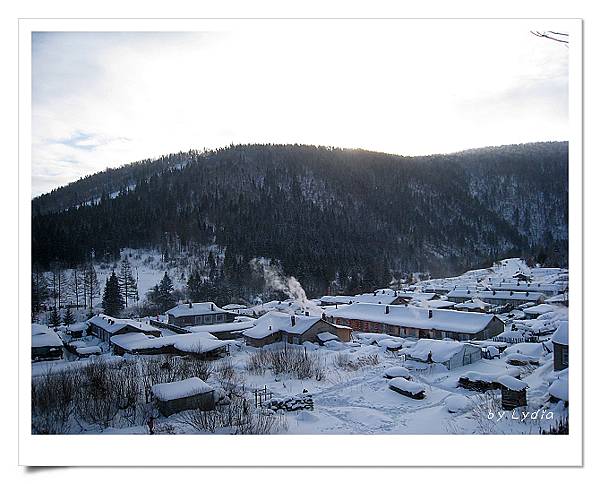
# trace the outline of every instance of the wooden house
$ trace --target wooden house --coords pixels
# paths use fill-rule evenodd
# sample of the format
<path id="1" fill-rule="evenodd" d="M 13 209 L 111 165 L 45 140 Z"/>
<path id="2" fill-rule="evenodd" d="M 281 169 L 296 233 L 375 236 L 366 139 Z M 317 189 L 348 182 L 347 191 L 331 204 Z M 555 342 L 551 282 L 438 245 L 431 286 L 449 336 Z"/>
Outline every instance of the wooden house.
<path id="1" fill-rule="evenodd" d="M 156 405 L 162 415 L 167 416 L 187 410 L 194 410 L 196 409 L 206 411 L 215 409 L 215 400 L 214 389 L 198 377 L 193 377 L 184 380 L 173 382 L 153 385 L 151 390 L 155 400 Z"/>
<path id="2" fill-rule="evenodd" d="M 349 326 L 355 331 L 370 333 L 384 333 L 393 336 L 433 339 L 443 339 L 447 338 L 462 341 L 474 339 L 485 340 L 501 333 L 504 329 L 504 324 L 498 317 L 492 314 L 486 314 L 472 313 L 447 309 L 432 309 L 409 306 L 384 306 L 376 304 L 358 303 L 326 312 L 327 320 L 339 325 Z"/>
<path id="3" fill-rule="evenodd" d="M 554 371 L 560 371 L 568 367 L 569 354 L 568 333 L 568 321 L 563 321 L 552 337 L 554 364 Z"/>
<path id="4" fill-rule="evenodd" d="M 251 346 L 260 347 L 280 341 L 289 344 L 301 344 L 305 342 L 323 343 L 318 334 L 330 333 L 336 336 L 341 341 L 350 341 L 351 328 L 346 326 L 329 322 L 318 316 L 311 316 L 307 314 L 299 315 L 273 311 L 257 319 L 254 327 L 242 332 L 246 343 Z"/>
<path id="5" fill-rule="evenodd" d="M 532 291 L 494 290 L 482 290 L 460 289 L 454 289 L 447 294 L 448 300 L 459 303 L 474 299 L 478 299 L 486 303 L 499 306 L 504 305 L 509 305 L 512 307 L 516 307 L 526 303 L 541 304 L 544 300 L 544 293 Z"/>
<path id="6" fill-rule="evenodd" d="M 131 333 L 141 333 L 157 337 L 161 335 L 160 330 L 146 323 L 130 319 L 123 319 L 115 318 L 102 314 L 94 316 L 87 321 L 90 333 L 105 342 L 110 344 L 111 339 L 113 336 Z"/>
<path id="7" fill-rule="evenodd" d="M 502 375 L 496 380 L 500 384 L 502 408 L 505 410 L 512 410 L 519 407 L 527 406 L 527 393 L 528 384 L 510 375 Z"/>
<path id="8" fill-rule="evenodd" d="M 404 354 L 407 360 L 412 360 L 424 363 L 438 363 L 443 365 L 450 370 L 473 363 L 481 359 L 482 355 L 481 348 L 475 345 L 461 342 L 444 340 L 445 341 L 435 340 L 421 339 L 413 346 L 400 351 Z"/>
<path id="9" fill-rule="evenodd" d="M 44 360 L 61 359 L 63 356 L 63 342 L 56 332 L 47 326 L 39 324 L 32 324 L 32 333 L 31 348 L 32 360 Z"/>
<path id="10" fill-rule="evenodd" d="M 180 304 L 166 312 L 169 324 L 181 327 L 203 325 L 219 324 L 233 322 L 236 314 L 220 308 L 211 302 L 195 303 L 190 302 L 185 304 Z"/>

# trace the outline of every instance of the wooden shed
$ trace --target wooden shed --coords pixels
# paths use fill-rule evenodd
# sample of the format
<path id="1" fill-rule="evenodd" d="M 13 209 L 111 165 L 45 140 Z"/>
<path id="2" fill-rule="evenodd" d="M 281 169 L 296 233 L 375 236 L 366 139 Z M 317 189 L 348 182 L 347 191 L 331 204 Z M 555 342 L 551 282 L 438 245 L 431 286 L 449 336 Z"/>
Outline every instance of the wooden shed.
<path id="1" fill-rule="evenodd" d="M 168 383 L 157 384 L 152 386 L 152 393 L 155 399 L 156 405 L 162 415 L 167 416 L 187 410 L 214 410 L 215 404 L 214 391 L 212 387 L 199 378 L 193 377 L 184 380 Z"/>
<path id="2" fill-rule="evenodd" d="M 503 375 L 497 378 L 501 390 L 502 408 L 505 410 L 510 410 L 527 405 L 527 395 L 526 393 L 528 386 L 525 382 L 509 375 Z"/>
<path id="3" fill-rule="evenodd" d="M 410 381 L 402 377 L 397 377 L 391 379 L 389 383 L 389 388 L 394 391 L 410 398 L 420 400 L 425 398 L 425 389 L 424 385 L 416 382 Z"/>

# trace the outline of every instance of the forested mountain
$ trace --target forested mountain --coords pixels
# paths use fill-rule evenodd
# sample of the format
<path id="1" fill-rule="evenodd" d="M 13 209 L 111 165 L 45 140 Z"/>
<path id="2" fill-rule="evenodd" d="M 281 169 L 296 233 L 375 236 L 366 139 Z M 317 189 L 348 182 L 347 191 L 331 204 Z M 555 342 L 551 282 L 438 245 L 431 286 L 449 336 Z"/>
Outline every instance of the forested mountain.
<path id="1" fill-rule="evenodd" d="M 297 145 L 240 145 L 209 152 L 192 151 L 141 162 L 92 175 L 33 200 L 32 241 L 33 263 L 44 268 L 57 261 L 70 267 L 91 258 L 109 259 L 118 257 L 120 248 L 160 248 L 168 258 L 181 253 L 191 254 L 210 243 L 226 250 L 220 277 L 242 286 L 252 258 L 261 256 L 279 260 L 285 273 L 294 275 L 313 291 L 325 291 L 335 279 L 340 290 L 368 289 L 388 283 L 391 277 L 416 270 L 444 274 L 482 265 L 500 257 L 519 255 L 566 265 L 568 227 L 568 145 L 565 141 L 485 148 L 444 155 L 407 157 L 364 151 Z"/>

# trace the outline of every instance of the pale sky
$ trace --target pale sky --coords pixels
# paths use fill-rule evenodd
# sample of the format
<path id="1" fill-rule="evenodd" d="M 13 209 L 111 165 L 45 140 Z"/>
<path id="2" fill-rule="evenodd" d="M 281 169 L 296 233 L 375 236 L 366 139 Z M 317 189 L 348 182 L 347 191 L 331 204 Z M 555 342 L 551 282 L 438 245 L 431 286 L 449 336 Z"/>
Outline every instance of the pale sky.
<path id="1" fill-rule="evenodd" d="M 568 48 L 562 44 L 533 36 L 528 30 L 561 30 L 555 21 L 488 23 L 479 20 L 458 26 L 449 21 L 383 21 L 374 28 L 361 28 L 361 23 L 307 23 L 302 29 L 274 23 L 274 28 L 246 29 L 229 32 L 167 33 L 33 33 L 32 42 L 32 179 L 34 196 L 103 169 L 183 150 L 221 147 L 233 143 L 301 143 L 365 149 L 407 155 L 441 153 L 491 145 L 568 139 Z"/>

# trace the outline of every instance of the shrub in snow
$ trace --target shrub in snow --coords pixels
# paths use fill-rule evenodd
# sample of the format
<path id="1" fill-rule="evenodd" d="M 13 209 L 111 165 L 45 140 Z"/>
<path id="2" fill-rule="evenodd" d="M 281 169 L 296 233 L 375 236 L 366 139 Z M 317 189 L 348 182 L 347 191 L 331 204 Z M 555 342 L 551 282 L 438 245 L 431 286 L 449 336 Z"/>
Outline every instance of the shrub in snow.
<path id="1" fill-rule="evenodd" d="M 368 366 L 377 366 L 380 362 L 379 356 L 375 354 L 359 356 L 358 358 L 353 358 L 347 353 L 338 353 L 335 357 L 334 362 L 335 366 L 339 368 L 343 369 L 347 371 L 355 371 L 361 368 Z"/>
<path id="2" fill-rule="evenodd" d="M 269 368 L 275 375 L 282 374 L 289 374 L 299 379 L 306 379 L 313 378 L 319 381 L 325 377 L 326 366 L 322 356 L 317 352 L 309 352 L 299 348 L 286 347 L 288 348 L 273 350 L 266 350 L 262 349 L 251 354 L 246 365 L 247 370 L 252 373 L 262 375 Z"/>
<path id="3" fill-rule="evenodd" d="M 197 431 L 213 433 L 220 429 L 231 434 L 266 434 L 282 432 L 287 429 L 287 424 L 283 417 L 268 409 L 257 408 L 242 397 L 234 396 L 228 405 L 210 411 L 194 410 L 178 414 L 177 421 L 190 427 Z"/>

